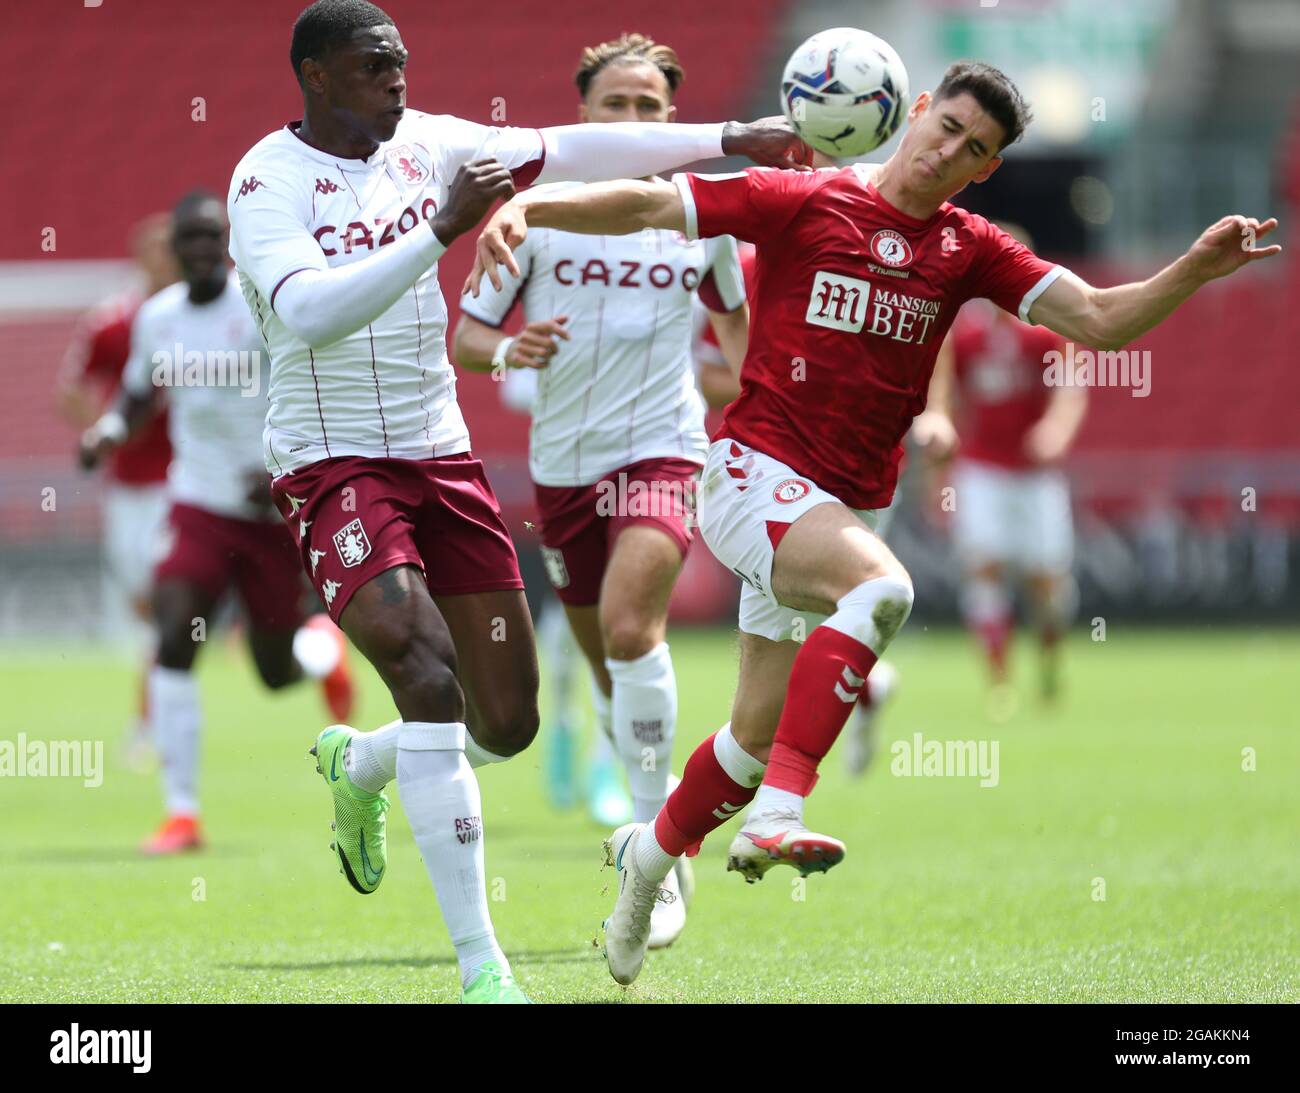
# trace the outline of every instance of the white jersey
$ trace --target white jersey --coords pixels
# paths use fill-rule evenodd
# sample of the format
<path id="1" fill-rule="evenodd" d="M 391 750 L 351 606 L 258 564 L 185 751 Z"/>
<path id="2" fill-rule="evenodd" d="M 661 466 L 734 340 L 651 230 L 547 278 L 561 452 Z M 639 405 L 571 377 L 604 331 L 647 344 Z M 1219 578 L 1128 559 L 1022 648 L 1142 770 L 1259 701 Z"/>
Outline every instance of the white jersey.
<path id="1" fill-rule="evenodd" d="M 233 270 L 226 288 L 214 301 L 195 305 L 184 281 L 167 287 L 140 305 L 132 324 L 130 354 L 122 375 L 122 386 L 132 395 L 145 396 L 160 388 L 169 409 L 168 430 L 174 454 L 168 471 L 170 498 L 221 515 L 249 519 L 269 518 L 265 508 L 248 503 L 249 490 L 266 475 L 262 453 L 262 435 L 267 409 L 265 348 L 241 295 Z"/>
<path id="2" fill-rule="evenodd" d="M 232 250 L 246 299 L 267 343 L 272 361 L 265 439 L 267 469 L 277 475 L 329 457 L 360 456 L 423 459 L 466 452 L 471 444 L 455 395 L 456 380 L 445 351 L 447 313 L 435 263 L 390 309 L 370 324 L 328 346 L 313 350 L 282 323 L 274 312 L 275 292 L 292 273 L 334 267 L 361 260 L 410 231 L 430 231 L 426 223 L 446 201 L 457 168 L 472 160 L 492 156 L 516 173 L 517 185 L 527 184 L 540 169 L 545 150 L 538 130 L 486 127 L 449 116 L 433 116 L 408 108 L 392 137 L 365 160 L 339 158 L 308 145 L 287 126 L 265 137 L 248 152 L 235 169 L 228 198 Z"/>
<path id="3" fill-rule="evenodd" d="M 734 239 L 689 240 L 679 232 L 650 229 L 628 236 L 600 236 L 533 228 L 515 253 L 522 277 L 516 279 L 503 269 L 503 289 L 499 292 L 484 278 L 479 297 L 462 297 L 463 312 L 493 327 L 502 325 L 517 296 L 521 296 L 526 322 L 568 315 L 569 341 L 561 339 L 548 367 L 539 371 L 530 442 L 530 472 L 535 483 L 546 486 L 584 486 L 619 468 L 651 458 L 682 458 L 703 465 L 709 442 L 704 427 L 705 407 L 696 385 L 691 351 L 693 301 L 700 290 L 716 310 L 732 311 L 744 304 L 745 292 Z"/>

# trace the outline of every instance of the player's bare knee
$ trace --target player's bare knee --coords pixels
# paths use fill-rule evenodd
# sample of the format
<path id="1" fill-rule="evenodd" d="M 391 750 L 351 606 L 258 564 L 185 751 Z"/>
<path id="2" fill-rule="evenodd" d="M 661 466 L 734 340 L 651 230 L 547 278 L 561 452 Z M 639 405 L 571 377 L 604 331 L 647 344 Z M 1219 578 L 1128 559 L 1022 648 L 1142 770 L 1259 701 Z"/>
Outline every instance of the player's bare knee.
<path id="1" fill-rule="evenodd" d="M 602 627 L 606 654 L 611 659 L 621 661 L 635 660 L 647 654 L 663 641 L 662 628 L 638 617 L 632 616 L 617 619 Z"/>
<path id="2" fill-rule="evenodd" d="M 509 699 L 492 703 L 485 708 L 477 709 L 473 730 L 475 738 L 485 747 L 498 755 L 511 756 L 523 751 L 531 745 L 538 733 L 540 720 L 536 699 L 531 702 L 521 698 L 517 700 Z"/>

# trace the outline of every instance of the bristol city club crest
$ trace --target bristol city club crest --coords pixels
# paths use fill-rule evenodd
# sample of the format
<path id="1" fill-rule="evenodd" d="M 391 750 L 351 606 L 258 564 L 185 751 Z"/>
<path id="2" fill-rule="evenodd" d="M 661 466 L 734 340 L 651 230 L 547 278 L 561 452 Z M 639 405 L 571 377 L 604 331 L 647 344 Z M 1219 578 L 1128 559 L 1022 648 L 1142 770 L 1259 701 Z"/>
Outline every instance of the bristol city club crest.
<path id="1" fill-rule="evenodd" d="M 386 158 L 392 169 L 400 175 L 406 183 L 413 185 L 423 182 L 427 177 L 427 173 L 423 165 L 419 162 L 410 148 L 406 144 L 389 150 L 386 154 Z"/>
<path id="2" fill-rule="evenodd" d="M 799 479 L 786 479 L 775 486 L 773 493 L 774 500 L 783 504 L 788 504 L 796 502 L 807 496 L 811 490 L 808 483 Z"/>
<path id="3" fill-rule="evenodd" d="M 333 542 L 344 566 L 350 568 L 359 565 L 371 552 L 371 544 L 359 518 L 352 521 L 333 535 Z"/>
<path id="4" fill-rule="evenodd" d="M 911 264 L 913 254 L 910 246 L 901 234 L 893 230 L 885 229 L 875 233 L 869 244 L 872 255 L 882 264 L 897 268 Z"/>

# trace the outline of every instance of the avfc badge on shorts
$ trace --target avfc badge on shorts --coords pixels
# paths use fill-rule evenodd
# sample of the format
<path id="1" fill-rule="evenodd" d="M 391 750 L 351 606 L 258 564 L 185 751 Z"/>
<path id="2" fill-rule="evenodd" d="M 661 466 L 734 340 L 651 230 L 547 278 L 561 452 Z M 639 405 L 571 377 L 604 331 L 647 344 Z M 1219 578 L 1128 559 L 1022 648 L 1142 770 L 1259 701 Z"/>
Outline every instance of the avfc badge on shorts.
<path id="1" fill-rule="evenodd" d="M 559 589 L 567 587 L 570 582 L 562 552 L 558 549 L 542 546 L 541 551 L 543 560 L 548 577 L 554 588 Z"/>
<path id="2" fill-rule="evenodd" d="M 372 548 L 369 540 L 359 518 L 352 521 L 333 535 L 333 541 L 343 565 L 349 568 L 357 566 L 369 556 Z"/>
<path id="3" fill-rule="evenodd" d="M 786 504 L 797 502 L 807 496 L 810 492 L 810 487 L 807 482 L 797 479 L 786 479 L 776 485 L 773 492 L 773 497 L 776 502 Z"/>

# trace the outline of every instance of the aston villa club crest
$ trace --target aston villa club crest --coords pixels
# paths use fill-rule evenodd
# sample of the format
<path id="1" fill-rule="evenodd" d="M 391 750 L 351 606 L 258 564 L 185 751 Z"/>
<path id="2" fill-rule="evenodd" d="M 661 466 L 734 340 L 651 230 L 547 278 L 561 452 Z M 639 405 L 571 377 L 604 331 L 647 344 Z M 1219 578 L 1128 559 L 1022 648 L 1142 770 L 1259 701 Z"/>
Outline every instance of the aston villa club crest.
<path id="1" fill-rule="evenodd" d="M 387 151 L 387 159 L 391 167 L 403 178 L 406 183 L 414 185 L 423 182 L 427 177 L 427 171 L 408 146 L 402 145 Z"/>
<path id="2" fill-rule="evenodd" d="M 333 541 L 343 565 L 349 568 L 357 566 L 371 554 L 371 544 L 359 518 L 352 521 L 333 535 Z"/>

